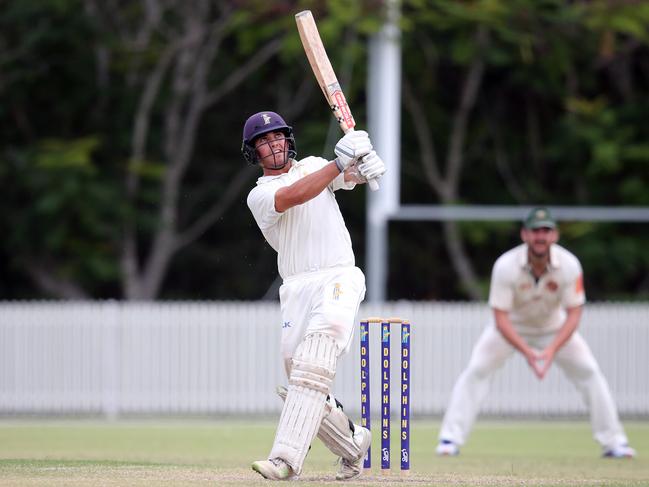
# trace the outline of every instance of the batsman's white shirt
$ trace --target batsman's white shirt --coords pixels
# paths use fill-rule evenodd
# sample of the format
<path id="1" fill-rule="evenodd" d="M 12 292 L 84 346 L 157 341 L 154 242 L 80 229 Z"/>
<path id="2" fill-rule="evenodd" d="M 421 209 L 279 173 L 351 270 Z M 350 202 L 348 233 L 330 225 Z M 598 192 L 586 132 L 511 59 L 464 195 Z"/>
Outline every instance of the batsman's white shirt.
<path id="1" fill-rule="evenodd" d="M 509 312 L 512 323 L 519 332 L 532 335 L 558 330 L 564 322 L 566 314 L 565 309 L 582 305 L 585 301 L 582 270 L 580 263 L 576 256 L 564 248 L 555 244 L 550 247 L 550 261 L 547 271 L 537 281 L 533 275 L 528 261 L 527 244 L 522 244 L 505 253 L 496 260 L 493 268 L 489 299 L 490 307 Z"/>
<path id="2" fill-rule="evenodd" d="M 334 193 L 338 189 L 351 189 L 356 185 L 352 183 L 346 184 L 342 173 L 320 194 L 306 203 L 291 208 L 285 212 L 277 212 L 275 208 L 275 194 L 279 188 L 289 186 L 304 177 L 320 169 L 329 163 L 326 159 L 318 157 L 308 157 L 295 163 L 287 173 L 275 176 L 263 176 L 258 179 L 257 186 L 250 191 L 247 201 L 249 207 L 266 240 L 278 254 L 278 269 L 280 276 L 284 279 L 301 273 L 317 271 L 340 266 L 355 266 L 355 261 L 350 236 L 339 209 Z"/>
<path id="3" fill-rule="evenodd" d="M 280 299 L 283 323 L 282 336 L 282 353 L 287 360 L 307 333 L 321 332 L 334 336 L 340 351 L 348 351 L 352 339 L 356 313 L 365 293 L 365 279 L 363 273 L 356 267 L 350 237 L 333 192 L 339 189 L 354 189 L 355 183 L 345 183 L 343 173 L 335 178 L 330 185 L 317 196 L 301 205 L 297 205 L 282 213 L 275 210 L 275 194 L 280 188 L 288 186 L 330 163 L 326 159 L 318 157 L 308 157 L 300 161 L 294 161 L 289 171 L 281 175 L 260 177 L 248 196 L 247 203 L 266 240 L 278 254 L 278 271 L 284 282 L 280 289 Z"/>

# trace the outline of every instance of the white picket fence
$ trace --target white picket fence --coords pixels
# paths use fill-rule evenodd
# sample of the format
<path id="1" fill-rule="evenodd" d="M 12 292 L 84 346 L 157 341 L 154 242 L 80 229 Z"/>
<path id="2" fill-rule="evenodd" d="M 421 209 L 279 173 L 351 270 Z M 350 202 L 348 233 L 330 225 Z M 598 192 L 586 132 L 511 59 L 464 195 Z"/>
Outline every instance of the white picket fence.
<path id="1" fill-rule="evenodd" d="M 0 303 L 0 415 L 45 414 L 100 414 L 109 417 L 137 414 L 199 414 L 222 415 L 273 414 L 279 412 L 281 403 L 274 393 L 275 386 L 286 382 L 278 350 L 281 321 L 277 302 L 188 303 L 143 303 L 95 302 L 61 303 L 27 302 L 23 303 Z M 484 303 L 447 303 L 397 302 L 376 306 L 362 305 L 359 316 L 402 316 L 412 321 L 411 400 L 413 415 L 438 415 L 444 412 L 453 383 L 468 360 L 472 347 L 490 314 Z M 649 417 L 649 304 L 606 304 L 587 304 L 580 330 L 591 346 L 610 385 L 622 416 Z M 556 367 L 542 383 L 534 379 L 525 362 L 517 353 L 497 375 L 482 412 L 494 415 L 581 415 L 587 412 L 578 393 Z M 341 360 L 333 390 L 349 412 L 359 414 L 359 355 L 357 335 L 351 352 Z M 372 335 L 372 406 L 379 405 L 379 330 Z M 393 405 L 398 408 L 399 340 L 393 340 Z"/>

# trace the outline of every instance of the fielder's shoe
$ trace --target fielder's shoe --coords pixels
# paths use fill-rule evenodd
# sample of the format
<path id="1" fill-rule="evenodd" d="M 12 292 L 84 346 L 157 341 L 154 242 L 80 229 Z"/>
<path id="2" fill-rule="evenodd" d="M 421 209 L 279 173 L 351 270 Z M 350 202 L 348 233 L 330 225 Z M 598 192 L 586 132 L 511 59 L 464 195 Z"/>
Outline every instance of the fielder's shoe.
<path id="1" fill-rule="evenodd" d="M 257 461 L 253 462 L 252 469 L 260 474 L 265 478 L 271 480 L 293 480 L 297 478 L 290 466 L 280 458 L 273 458 L 275 459 Z"/>
<path id="2" fill-rule="evenodd" d="M 355 424 L 355 430 L 353 438 L 354 443 L 359 446 L 360 452 L 360 456 L 355 460 L 348 460 L 344 458 L 341 458 L 340 468 L 336 476 L 336 480 L 348 480 L 356 478 L 360 476 L 362 472 L 364 459 L 371 444 L 371 431 L 364 427 Z"/>
<path id="3" fill-rule="evenodd" d="M 610 449 L 606 449 L 603 454 L 603 457 L 608 458 L 634 458 L 636 455 L 636 451 L 627 444 L 623 444 L 616 447 Z"/>
<path id="4" fill-rule="evenodd" d="M 450 440 L 442 439 L 439 443 L 436 448 L 436 454 L 439 456 L 457 456 L 459 453 L 459 447 L 454 442 Z"/>

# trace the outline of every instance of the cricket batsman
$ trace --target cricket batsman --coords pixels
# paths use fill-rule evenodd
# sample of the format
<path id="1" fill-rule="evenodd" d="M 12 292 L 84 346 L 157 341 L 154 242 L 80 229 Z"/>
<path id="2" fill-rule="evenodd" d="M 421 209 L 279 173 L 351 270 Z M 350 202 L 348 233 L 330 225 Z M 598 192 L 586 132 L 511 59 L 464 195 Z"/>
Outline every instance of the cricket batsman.
<path id="1" fill-rule="evenodd" d="M 371 443 L 371 431 L 351 422 L 333 396 L 331 388 L 339 358 L 349 350 L 353 335 L 356 314 L 365 294 L 365 277 L 356 265 L 350 237 L 336 200 L 335 192 L 341 189 L 349 190 L 385 173 L 385 165 L 373 149 L 369 136 L 365 131 L 352 131 L 343 136 L 334 147 L 336 158 L 332 161 L 312 156 L 298 161 L 293 131 L 279 114 L 264 110 L 251 116 L 244 124 L 242 150 L 245 161 L 260 167 L 263 173 L 248 196 L 247 203 L 266 241 L 277 253 L 278 270 L 283 282 L 279 292 L 282 319 L 281 352 L 288 378 L 288 389 L 278 391 L 285 400 L 275 437 L 268 459 L 253 462 L 252 468 L 266 479 L 284 480 L 297 478 L 301 472 L 306 455 L 316 434 L 333 453 L 341 458 L 337 480 L 354 479 L 361 474 L 363 458 Z"/>

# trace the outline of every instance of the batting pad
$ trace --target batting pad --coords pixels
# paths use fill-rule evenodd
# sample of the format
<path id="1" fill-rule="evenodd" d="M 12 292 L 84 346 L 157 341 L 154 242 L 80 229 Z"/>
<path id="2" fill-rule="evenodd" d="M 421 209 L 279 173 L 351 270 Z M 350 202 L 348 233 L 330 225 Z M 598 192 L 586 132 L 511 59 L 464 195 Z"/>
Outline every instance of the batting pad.
<path id="1" fill-rule="evenodd" d="M 352 426 L 348 417 L 341 408 L 337 407 L 336 401 L 332 397 L 327 402 L 324 416 L 317 434 L 318 438 L 323 442 L 332 453 L 351 461 L 357 461 L 363 453 L 359 445 L 354 442 Z"/>
<path id="2" fill-rule="evenodd" d="M 353 439 L 354 430 L 351 422 L 348 417 L 344 412 L 341 405 L 334 399 L 332 394 L 330 393 L 325 402 L 324 416 L 317 432 L 317 436 L 332 453 L 351 461 L 357 461 L 363 452 L 360 445 L 356 444 Z M 282 400 L 286 400 L 287 389 L 281 386 L 276 390 Z"/>
<path id="3" fill-rule="evenodd" d="M 297 348 L 293 360 L 288 391 L 280 419 L 274 443 L 269 458 L 280 458 L 290 465 L 296 475 L 300 474 L 305 457 L 321 423 L 325 407 L 326 399 L 334 377 L 339 351 L 333 337 L 319 333 L 307 335 Z"/>

